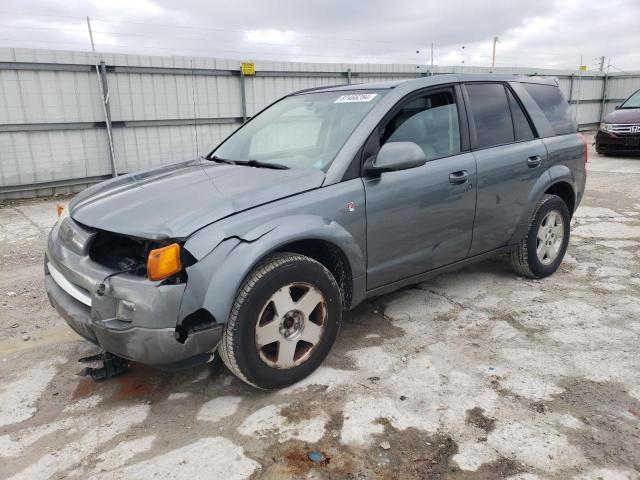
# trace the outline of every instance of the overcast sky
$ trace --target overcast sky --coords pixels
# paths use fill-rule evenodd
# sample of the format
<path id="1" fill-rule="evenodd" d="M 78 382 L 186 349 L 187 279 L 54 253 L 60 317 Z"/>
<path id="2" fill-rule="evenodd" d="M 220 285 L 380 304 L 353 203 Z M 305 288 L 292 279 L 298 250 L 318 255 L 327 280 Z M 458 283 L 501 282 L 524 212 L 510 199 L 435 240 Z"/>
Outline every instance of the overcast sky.
<path id="1" fill-rule="evenodd" d="M 416 0 L 313 0 L 98 0 L 84 1 L 2 0 L 0 7 L 0 46 L 90 50 L 85 16 L 90 16 L 98 50 L 111 52 L 219 57 L 226 58 L 326 62 L 430 63 L 430 43 L 434 45 L 434 64 L 439 65 L 471 65 L 490 66 L 492 38 L 498 35 L 496 66 L 529 66 L 541 68 L 578 68 L 581 55 L 589 69 L 598 67 L 597 57 L 606 56 L 605 67 L 610 63 L 612 70 L 640 70 L 640 0 L 457 0 L 434 1 Z"/>

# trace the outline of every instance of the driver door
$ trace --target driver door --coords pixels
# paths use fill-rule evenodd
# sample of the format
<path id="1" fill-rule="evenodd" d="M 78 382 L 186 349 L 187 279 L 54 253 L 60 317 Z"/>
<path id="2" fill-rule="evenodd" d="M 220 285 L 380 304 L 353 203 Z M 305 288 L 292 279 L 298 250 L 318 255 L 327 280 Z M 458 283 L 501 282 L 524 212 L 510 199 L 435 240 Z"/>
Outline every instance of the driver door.
<path id="1" fill-rule="evenodd" d="M 470 249 L 476 204 L 476 164 L 474 156 L 469 151 L 465 112 L 459 102 L 461 98 L 457 87 L 445 87 L 415 95 L 401 102 L 391 114 L 390 118 L 369 138 L 364 153 L 369 154 L 387 142 L 410 141 L 419 145 L 425 153 L 427 161 L 423 166 L 405 170 L 387 172 L 364 179 L 366 199 L 368 264 L 367 269 L 367 288 L 371 290 L 466 258 Z"/>

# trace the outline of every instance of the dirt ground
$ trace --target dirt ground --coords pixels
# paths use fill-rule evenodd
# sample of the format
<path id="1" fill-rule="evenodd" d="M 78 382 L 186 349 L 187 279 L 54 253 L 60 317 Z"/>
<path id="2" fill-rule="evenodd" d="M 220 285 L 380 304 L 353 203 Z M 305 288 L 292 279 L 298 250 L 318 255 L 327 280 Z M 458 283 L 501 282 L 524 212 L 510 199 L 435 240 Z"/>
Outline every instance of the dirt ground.
<path id="1" fill-rule="evenodd" d="M 71 478 L 122 479 L 137 478 L 384 479 L 640 479 L 640 159 L 598 157 L 591 148 L 587 193 L 573 221 L 571 244 L 564 262 L 557 274 L 537 282 L 512 274 L 504 258 L 497 258 L 369 302 L 346 315 L 338 342 L 324 365 L 308 379 L 281 392 L 261 393 L 236 380 L 220 363 L 178 373 L 157 372 L 139 365 L 126 375 L 98 384 L 76 375 L 81 368 L 76 359 L 98 351 L 71 332 L 48 304 L 42 282 L 43 244 L 55 217 L 55 199 L 16 203 L 0 209 L 0 478 L 22 479 Z M 321 453 L 318 463 L 308 460 L 312 450 Z"/>

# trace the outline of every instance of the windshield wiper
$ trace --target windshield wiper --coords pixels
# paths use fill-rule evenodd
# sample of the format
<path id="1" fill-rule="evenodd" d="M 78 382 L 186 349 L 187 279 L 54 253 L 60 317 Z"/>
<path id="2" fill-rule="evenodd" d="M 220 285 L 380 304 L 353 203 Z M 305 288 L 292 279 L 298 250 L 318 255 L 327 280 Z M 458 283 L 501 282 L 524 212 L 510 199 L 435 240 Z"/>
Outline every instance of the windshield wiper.
<path id="1" fill-rule="evenodd" d="M 244 165 L 252 167 L 262 168 L 281 169 L 289 169 L 289 167 L 285 165 L 274 163 L 264 162 L 256 160 L 250 160 L 246 161 L 235 161 L 234 163 L 237 165 Z"/>
<path id="2" fill-rule="evenodd" d="M 213 161 L 227 164 L 231 165 L 235 165 L 236 163 L 235 161 L 218 157 L 214 155 L 214 156 L 209 157 L 208 159 Z"/>

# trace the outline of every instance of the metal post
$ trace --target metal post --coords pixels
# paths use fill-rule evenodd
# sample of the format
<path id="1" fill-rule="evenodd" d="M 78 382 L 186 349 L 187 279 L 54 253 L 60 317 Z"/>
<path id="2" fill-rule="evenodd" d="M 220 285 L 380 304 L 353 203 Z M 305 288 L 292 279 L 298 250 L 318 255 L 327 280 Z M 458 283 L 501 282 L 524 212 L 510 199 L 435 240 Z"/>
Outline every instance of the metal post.
<path id="1" fill-rule="evenodd" d="M 431 76 L 435 73 L 433 73 L 434 69 L 434 61 L 433 48 L 434 46 L 432 42 L 430 46 L 431 62 L 431 67 L 430 74 Z"/>
<path id="2" fill-rule="evenodd" d="M 240 71 L 241 95 L 242 113 L 243 123 L 246 122 L 247 118 L 246 100 L 245 85 L 245 76 L 242 70 L 242 68 Z"/>
<path id="3" fill-rule="evenodd" d="M 104 110 L 106 121 L 105 120 L 108 136 L 109 136 L 110 156 L 113 177 L 117 177 L 117 169 L 116 165 L 113 145 L 113 141 L 110 107 L 109 100 L 110 102 L 110 92 L 108 87 L 107 78 L 106 65 L 104 61 L 100 61 L 100 74 L 104 104 Z"/>
<path id="4" fill-rule="evenodd" d="M 608 75 L 605 75 L 603 80 L 603 84 L 602 99 L 600 107 L 600 115 L 599 117 L 601 122 L 604 115 L 606 98 L 608 98 L 607 97 Z"/>
<path id="5" fill-rule="evenodd" d="M 347 73 L 347 84 L 350 85 L 352 81 L 352 72 L 350 68 L 348 68 Z"/>
<path id="6" fill-rule="evenodd" d="M 499 41 L 499 39 L 496 35 L 493 39 L 492 61 L 492 68 L 496 67 L 495 66 L 496 50 L 496 45 Z"/>
<path id="7" fill-rule="evenodd" d="M 116 177 L 118 175 L 112 134 L 110 110 L 108 105 L 109 99 L 109 92 L 106 83 L 106 66 L 104 62 L 99 62 L 95 49 L 95 48 L 89 16 L 86 17 L 92 49 L 94 55 L 95 65 L 101 99 L 107 132 L 112 177 Z"/>
<path id="8" fill-rule="evenodd" d="M 570 79 L 569 98 L 570 104 L 573 99 L 573 94 L 574 78 L 574 74 L 572 74 L 570 75 Z"/>

